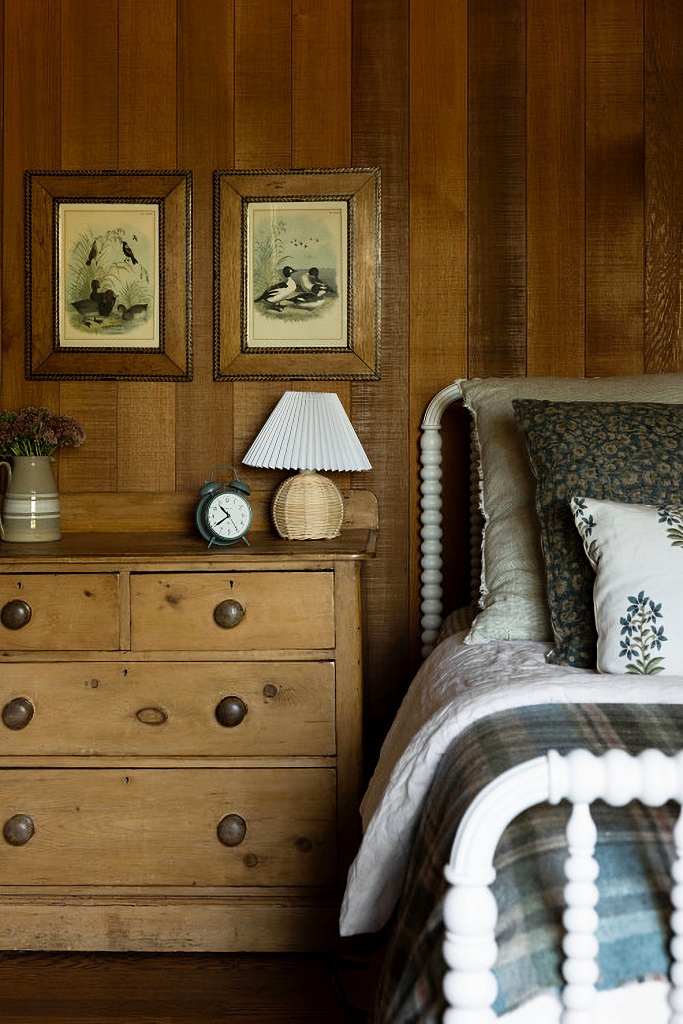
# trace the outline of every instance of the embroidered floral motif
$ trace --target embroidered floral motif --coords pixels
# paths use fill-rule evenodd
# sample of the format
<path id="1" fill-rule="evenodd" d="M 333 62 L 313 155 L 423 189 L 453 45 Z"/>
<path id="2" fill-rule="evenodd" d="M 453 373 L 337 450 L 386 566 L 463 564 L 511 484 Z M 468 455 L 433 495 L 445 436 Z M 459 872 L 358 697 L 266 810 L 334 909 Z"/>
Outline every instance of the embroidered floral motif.
<path id="1" fill-rule="evenodd" d="M 596 525 L 593 515 L 588 511 L 586 499 L 578 497 L 571 499 L 571 506 L 574 513 L 575 521 L 584 542 L 584 547 L 587 556 L 594 567 L 596 567 L 598 558 L 598 546 L 595 540 L 589 541 L 592 532 Z"/>
<path id="2" fill-rule="evenodd" d="M 673 547 L 683 547 L 683 505 L 679 506 L 658 507 L 659 523 L 665 523 L 669 528 L 667 531 L 667 537 L 671 542 Z"/>
<path id="3" fill-rule="evenodd" d="M 640 674 L 649 675 L 663 672 L 664 657 L 654 655 L 668 639 L 664 634 L 664 625 L 658 626 L 657 621 L 662 618 L 662 605 L 656 603 L 641 590 L 637 596 L 629 596 L 626 616 L 621 618 L 621 634 L 626 638 L 621 641 L 620 657 L 626 657 L 629 663 L 626 667 L 626 674 Z"/>

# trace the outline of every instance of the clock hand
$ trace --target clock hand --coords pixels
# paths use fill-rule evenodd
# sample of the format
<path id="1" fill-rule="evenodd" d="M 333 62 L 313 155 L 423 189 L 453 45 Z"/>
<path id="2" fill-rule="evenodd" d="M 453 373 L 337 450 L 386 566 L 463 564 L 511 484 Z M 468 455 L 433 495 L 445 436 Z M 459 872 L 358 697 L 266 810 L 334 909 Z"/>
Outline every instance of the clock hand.
<path id="1" fill-rule="evenodd" d="M 224 515 L 222 519 L 215 522 L 214 525 L 217 526 L 219 525 L 227 519 L 232 519 L 232 517 L 228 510 L 226 510 L 224 506 L 220 505 L 219 506 Z"/>

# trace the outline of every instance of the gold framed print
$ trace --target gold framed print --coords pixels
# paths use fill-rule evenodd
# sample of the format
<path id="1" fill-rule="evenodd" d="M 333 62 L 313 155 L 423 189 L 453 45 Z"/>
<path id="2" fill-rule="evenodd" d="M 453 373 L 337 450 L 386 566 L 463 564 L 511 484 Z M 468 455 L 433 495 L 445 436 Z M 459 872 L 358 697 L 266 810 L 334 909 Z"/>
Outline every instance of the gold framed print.
<path id="1" fill-rule="evenodd" d="M 214 173 L 214 380 L 263 379 L 378 379 L 380 374 L 380 173 L 378 168 L 308 170 L 222 170 Z"/>
<path id="2" fill-rule="evenodd" d="M 177 381 L 192 380 L 191 313 L 191 172 L 174 171 L 27 171 L 25 175 L 26 291 L 26 379 L 147 379 Z"/>

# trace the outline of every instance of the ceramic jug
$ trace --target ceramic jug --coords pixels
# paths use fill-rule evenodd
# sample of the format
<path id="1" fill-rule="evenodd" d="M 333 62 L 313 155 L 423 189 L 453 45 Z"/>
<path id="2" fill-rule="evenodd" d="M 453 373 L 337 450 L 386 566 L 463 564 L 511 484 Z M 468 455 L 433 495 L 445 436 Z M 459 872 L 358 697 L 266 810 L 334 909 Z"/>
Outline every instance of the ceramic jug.
<path id="1" fill-rule="evenodd" d="M 51 466 L 52 460 L 50 456 L 14 456 L 9 460 L 0 460 L 0 468 L 5 468 L 7 475 L 7 484 L 0 524 L 0 539 L 10 542 L 53 541 L 61 537 L 61 523 L 59 494 Z"/>

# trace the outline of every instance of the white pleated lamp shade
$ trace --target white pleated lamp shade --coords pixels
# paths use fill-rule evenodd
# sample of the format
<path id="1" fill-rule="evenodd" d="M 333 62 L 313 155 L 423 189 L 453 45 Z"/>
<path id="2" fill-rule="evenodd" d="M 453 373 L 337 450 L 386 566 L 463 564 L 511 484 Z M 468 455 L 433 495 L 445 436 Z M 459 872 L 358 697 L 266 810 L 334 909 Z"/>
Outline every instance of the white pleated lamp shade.
<path id="1" fill-rule="evenodd" d="M 281 398 L 243 459 L 243 464 L 267 468 L 300 470 L 299 475 L 288 479 L 276 490 L 272 510 L 274 523 L 279 535 L 287 539 L 323 539 L 338 536 L 343 518 L 343 498 L 335 484 L 315 471 L 321 470 L 345 472 L 370 470 L 371 465 L 336 393 L 301 392 L 287 391 Z"/>
<path id="2" fill-rule="evenodd" d="M 371 465 L 336 393 L 325 393 L 288 391 L 282 396 L 242 461 L 247 465 L 269 468 L 338 471 L 361 471 L 371 469 Z"/>

